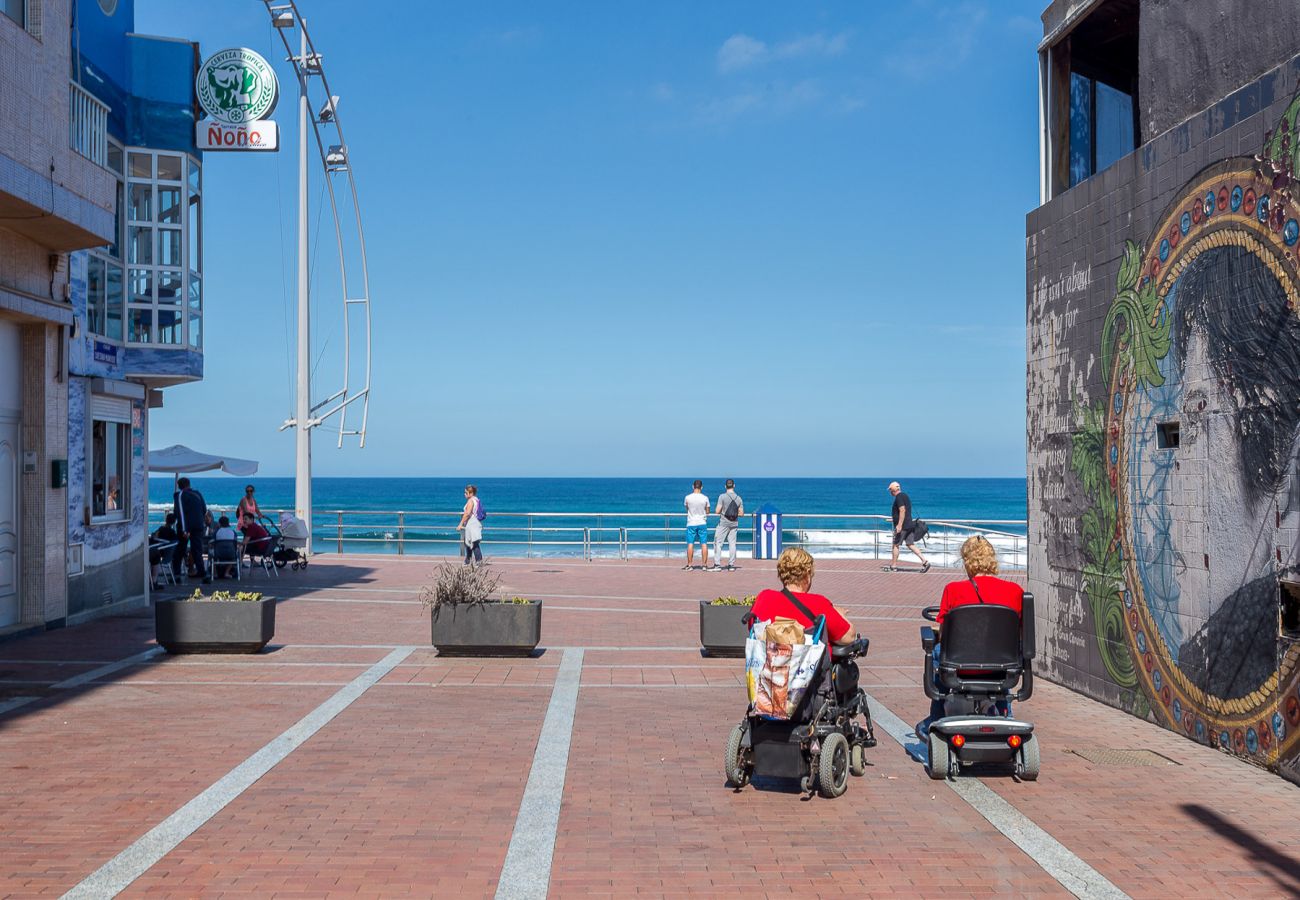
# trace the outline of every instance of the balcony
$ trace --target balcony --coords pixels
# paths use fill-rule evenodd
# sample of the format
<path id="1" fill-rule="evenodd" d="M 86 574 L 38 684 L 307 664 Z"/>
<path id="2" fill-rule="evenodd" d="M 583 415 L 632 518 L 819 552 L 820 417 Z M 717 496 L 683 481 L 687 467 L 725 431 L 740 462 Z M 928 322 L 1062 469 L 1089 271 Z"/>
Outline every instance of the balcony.
<path id="1" fill-rule="evenodd" d="M 75 151 L 100 166 L 107 166 L 107 126 L 109 107 L 77 84 L 70 82 L 70 145 Z"/>

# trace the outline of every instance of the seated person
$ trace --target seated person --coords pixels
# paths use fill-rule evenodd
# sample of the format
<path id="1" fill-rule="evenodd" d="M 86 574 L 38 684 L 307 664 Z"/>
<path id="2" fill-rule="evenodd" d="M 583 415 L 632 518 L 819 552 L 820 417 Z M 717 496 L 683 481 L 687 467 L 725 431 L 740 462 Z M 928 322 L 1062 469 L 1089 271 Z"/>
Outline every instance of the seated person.
<path id="1" fill-rule="evenodd" d="M 209 542 L 216 539 L 216 532 L 219 526 L 217 521 L 215 520 L 211 511 L 207 510 L 204 515 L 204 532 L 206 540 Z"/>
<path id="2" fill-rule="evenodd" d="M 239 536 L 235 529 L 231 527 L 228 516 L 222 515 L 217 522 L 217 526 L 213 535 L 213 547 L 212 554 L 216 553 L 216 543 L 229 541 L 238 544 Z M 214 557 L 214 575 L 219 578 L 228 576 L 233 565 L 238 565 L 238 555 L 236 555 L 234 563 L 228 562 L 217 564 Z"/>
<path id="3" fill-rule="evenodd" d="M 826 631 L 830 643 L 836 645 L 850 645 L 858 636 L 856 630 L 825 596 L 810 593 L 814 570 L 814 559 L 808 552 L 800 548 L 787 548 L 781 555 L 777 564 L 777 574 L 784 588 L 792 593 L 814 616 L 825 615 Z M 758 621 L 769 621 L 778 617 L 790 618 L 810 629 L 815 622 L 799 610 L 782 591 L 767 589 L 759 593 L 752 608 L 752 613 Z"/>
<path id="4" fill-rule="evenodd" d="M 151 544 L 174 544 L 178 538 L 175 529 L 176 513 L 167 512 L 164 523 L 155 530 L 150 539 Z M 150 563 L 155 566 L 162 562 L 162 551 L 150 549 Z"/>
<path id="5" fill-rule="evenodd" d="M 979 603 L 985 603 L 1006 606 L 1021 614 L 1024 589 L 1019 584 L 996 577 L 999 569 L 996 551 L 989 541 L 978 535 L 965 540 L 960 551 L 968 580 L 952 582 L 945 586 L 936 620 L 942 639 L 942 623 L 948 612 L 956 607 Z M 931 723 L 944 716 L 943 700 L 932 700 L 929 715 L 915 726 L 916 737 L 924 739 Z M 1010 716 L 1010 702 L 1000 701 L 997 705 L 998 714 Z M 936 682 L 941 643 L 936 642 L 933 653 L 936 669 Z"/>
<path id="6" fill-rule="evenodd" d="M 242 526 L 245 542 L 245 551 L 250 557 L 263 555 L 271 543 L 269 532 L 260 524 L 256 520 L 253 513 L 249 512 L 244 514 Z"/>

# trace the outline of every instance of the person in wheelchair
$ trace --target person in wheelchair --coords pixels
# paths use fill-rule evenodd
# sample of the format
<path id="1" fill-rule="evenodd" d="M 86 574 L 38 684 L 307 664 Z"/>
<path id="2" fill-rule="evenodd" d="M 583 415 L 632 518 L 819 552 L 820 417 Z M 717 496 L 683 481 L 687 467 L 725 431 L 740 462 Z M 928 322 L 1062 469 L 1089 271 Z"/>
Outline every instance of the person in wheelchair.
<path id="1" fill-rule="evenodd" d="M 933 651 L 937 685 L 939 660 L 941 655 L 942 627 L 945 617 L 953 608 L 980 603 L 1004 606 L 1014 609 L 1018 616 L 1022 613 L 1024 589 L 1016 583 L 997 577 L 999 568 L 995 549 L 986 538 L 976 535 L 965 541 L 960 551 L 967 576 L 966 580 L 952 582 L 945 586 L 935 621 L 940 628 L 940 642 L 935 644 Z M 945 715 L 943 699 L 931 700 L 929 715 L 915 726 L 915 736 L 925 740 L 931 724 Z M 997 715 L 1010 716 L 1010 701 L 998 701 L 995 706 Z"/>
<path id="2" fill-rule="evenodd" d="M 813 627 L 816 617 L 825 616 L 826 632 L 831 645 L 851 645 L 858 637 L 857 630 L 834 606 L 826 596 L 810 593 L 815 565 L 812 555 L 801 548 L 788 548 L 782 552 L 777 564 L 777 573 L 783 590 L 765 589 L 757 595 L 752 610 L 754 619 L 761 622 L 782 618 L 794 619 L 807 629 Z"/>

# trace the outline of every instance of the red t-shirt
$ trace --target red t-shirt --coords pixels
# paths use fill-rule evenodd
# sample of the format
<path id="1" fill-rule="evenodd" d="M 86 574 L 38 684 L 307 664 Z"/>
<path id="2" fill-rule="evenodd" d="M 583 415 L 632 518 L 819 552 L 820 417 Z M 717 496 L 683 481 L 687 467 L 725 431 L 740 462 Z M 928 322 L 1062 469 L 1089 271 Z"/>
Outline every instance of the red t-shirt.
<path id="1" fill-rule="evenodd" d="M 979 598 L 969 579 L 950 583 L 943 589 L 937 623 L 941 625 L 948 610 L 960 606 L 979 603 L 980 596 L 985 603 L 1010 607 L 1019 615 L 1022 611 L 1023 588 L 1017 584 L 994 576 L 981 575 L 975 576 L 979 588 Z"/>
<path id="2" fill-rule="evenodd" d="M 807 628 L 811 628 L 814 622 L 796 608 L 781 591 L 767 589 L 758 594 L 751 612 L 760 621 L 769 621 L 778 617 L 794 619 Z M 824 596 L 816 594 L 792 592 L 815 616 L 824 615 L 826 619 L 826 630 L 831 643 L 838 642 L 850 629 L 850 624 L 840 613 L 835 610 L 830 600 Z"/>
<path id="3" fill-rule="evenodd" d="M 258 553 L 267 544 L 269 537 L 269 533 L 260 524 L 253 522 L 246 526 L 243 530 L 246 548 Z"/>

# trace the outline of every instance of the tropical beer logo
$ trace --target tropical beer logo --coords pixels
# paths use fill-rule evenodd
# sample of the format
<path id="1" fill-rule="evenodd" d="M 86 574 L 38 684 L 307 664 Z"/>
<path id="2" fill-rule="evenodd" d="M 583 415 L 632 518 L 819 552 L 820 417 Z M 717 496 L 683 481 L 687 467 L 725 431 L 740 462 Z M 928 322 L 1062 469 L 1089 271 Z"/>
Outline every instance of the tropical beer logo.
<path id="1" fill-rule="evenodd" d="M 247 48 L 231 48 L 214 53 L 200 66 L 196 79 L 196 93 L 200 104 L 210 118 L 233 126 L 258 120 L 270 115 L 278 98 L 278 83 L 273 69 L 261 55 Z"/>

